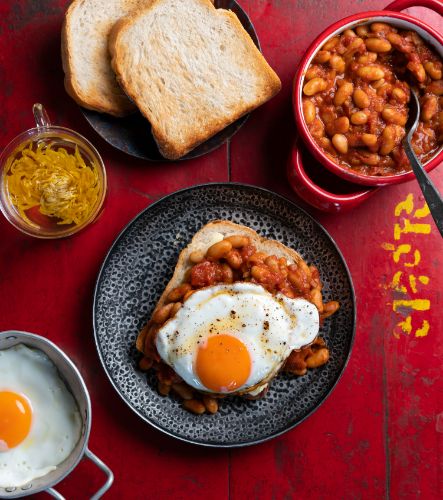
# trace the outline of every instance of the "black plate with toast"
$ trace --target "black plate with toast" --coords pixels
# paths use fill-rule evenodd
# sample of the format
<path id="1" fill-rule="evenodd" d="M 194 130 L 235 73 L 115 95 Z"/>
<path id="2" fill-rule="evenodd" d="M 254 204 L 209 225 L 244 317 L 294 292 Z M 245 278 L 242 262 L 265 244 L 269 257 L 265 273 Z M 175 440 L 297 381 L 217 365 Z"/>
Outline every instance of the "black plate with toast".
<path id="1" fill-rule="evenodd" d="M 176 438 L 197 444 L 216 447 L 232 447 L 250 445 L 270 439 L 296 426 L 317 409 L 334 388 L 346 365 L 353 342 L 355 326 L 355 298 L 352 281 L 342 255 L 328 233 L 308 214 L 288 200 L 267 190 L 245 185 L 229 183 L 201 185 L 176 192 L 152 204 L 130 222 L 113 244 L 103 264 L 96 285 L 94 301 L 94 329 L 97 348 L 104 368 L 112 384 L 124 401 L 143 419 L 158 429 Z M 300 378 L 281 374 L 272 381 L 269 392 L 262 400 L 250 401 L 240 398 L 227 398 L 221 401 L 219 412 L 214 415 L 207 414 L 196 416 L 183 409 L 180 402 L 172 397 L 162 397 L 157 390 L 157 381 L 154 373 L 144 373 L 137 368 L 141 356 L 134 347 L 138 333 L 148 320 L 164 288 L 172 276 L 180 251 L 188 244 L 195 232 L 208 222 L 215 219 L 226 219 L 250 227 L 266 238 L 276 239 L 298 251 L 306 261 L 314 263 L 318 268 L 324 285 L 323 292 L 324 300 L 338 300 L 341 306 L 338 312 L 326 320 L 320 331 L 329 348 L 331 357 L 327 364 Z"/>
<path id="2" fill-rule="evenodd" d="M 142 159 L 153 161 L 171 161 L 162 156 L 152 135 L 150 122 L 139 112 L 134 113 L 126 117 L 120 118 L 111 115 L 90 110 L 82 107 L 81 110 L 86 119 L 95 131 L 108 143 L 118 149 L 132 156 Z M 185 155 L 180 160 L 196 158 L 215 150 L 223 144 L 237 132 L 246 121 L 249 115 L 245 115 Z M 215 7 L 233 11 L 257 47 L 261 51 L 258 38 L 254 28 L 248 16 L 235 0 L 215 0 Z"/>

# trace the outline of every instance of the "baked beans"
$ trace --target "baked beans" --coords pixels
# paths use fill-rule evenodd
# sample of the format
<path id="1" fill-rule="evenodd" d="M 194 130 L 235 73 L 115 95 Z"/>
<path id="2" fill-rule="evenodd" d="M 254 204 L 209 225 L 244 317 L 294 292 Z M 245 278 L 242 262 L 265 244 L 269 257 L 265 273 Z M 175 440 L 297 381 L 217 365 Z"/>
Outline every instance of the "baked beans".
<path id="1" fill-rule="evenodd" d="M 196 414 L 208 413 L 212 414 L 218 411 L 217 395 L 211 396 L 195 390 L 189 386 L 167 365 L 159 358 L 155 345 L 156 333 L 166 321 L 176 313 L 191 294 L 203 287 L 224 283 L 232 283 L 236 281 L 245 281 L 259 284 L 273 294 L 280 292 L 291 298 L 302 297 L 314 304 L 318 309 L 321 322 L 339 309 L 339 303 L 335 301 L 324 303 L 322 296 L 322 285 L 318 270 L 314 265 L 308 265 L 301 259 L 295 263 L 289 264 L 285 258 L 272 255 L 257 250 L 248 237 L 237 235 L 232 235 L 212 245 L 206 252 L 196 251 L 189 255 L 189 271 L 185 275 L 184 282 L 170 291 L 166 298 L 166 303 L 154 311 L 151 322 L 147 326 L 144 348 L 144 356 L 139 363 L 140 369 L 145 370 L 153 367 L 157 373 L 159 393 L 165 396 L 172 392 L 182 400 L 184 408 Z M 283 369 L 295 375 L 304 375 L 309 368 L 315 368 L 326 363 L 329 358 L 329 351 L 323 339 L 317 338 L 311 345 L 291 353 Z M 266 393 L 266 389 L 259 395 L 251 398 L 261 397 Z"/>
<path id="2" fill-rule="evenodd" d="M 386 23 L 374 23 L 356 27 L 355 31 L 349 29 L 327 41 L 316 54 L 305 75 L 302 101 L 304 118 L 314 140 L 330 159 L 365 175 L 391 175 L 410 170 L 409 162 L 404 152 L 401 142 L 405 134 L 411 85 L 419 91 L 421 110 L 420 121 L 412 141 L 415 152 L 423 164 L 431 158 L 443 143 L 443 98 L 442 61 L 415 31 L 400 30 Z"/>
<path id="3" fill-rule="evenodd" d="M 208 396 L 204 396 L 203 398 L 203 402 L 208 413 L 215 414 L 218 410 L 218 403 L 216 399 L 212 397 Z"/>
<path id="4" fill-rule="evenodd" d="M 206 409 L 205 405 L 200 401 L 196 399 L 191 399 L 189 400 L 184 400 L 183 405 L 184 408 L 193 413 L 199 415 L 205 413 Z"/>
<path id="5" fill-rule="evenodd" d="M 302 376 L 306 374 L 308 368 L 311 369 L 317 368 L 327 363 L 329 359 L 329 352 L 323 339 L 318 337 L 312 344 L 301 349 L 292 351 L 285 363 L 283 370 L 294 375 Z"/>

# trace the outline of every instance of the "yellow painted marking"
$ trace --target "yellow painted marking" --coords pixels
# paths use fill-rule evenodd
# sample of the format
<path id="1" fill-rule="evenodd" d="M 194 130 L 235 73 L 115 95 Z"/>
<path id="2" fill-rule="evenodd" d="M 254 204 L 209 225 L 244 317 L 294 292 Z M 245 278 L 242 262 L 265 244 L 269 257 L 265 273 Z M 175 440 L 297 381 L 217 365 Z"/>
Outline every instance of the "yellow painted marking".
<path id="1" fill-rule="evenodd" d="M 404 263 L 405 267 L 414 267 L 418 265 L 421 260 L 421 255 L 419 250 L 417 249 L 415 250 L 414 251 L 414 263 Z"/>
<path id="2" fill-rule="evenodd" d="M 430 234 L 431 230 L 431 224 L 423 224 L 419 223 L 415 224 L 412 224 L 409 219 L 404 219 L 404 228 L 401 228 L 400 224 L 396 223 L 394 227 L 394 239 L 399 240 L 402 234 L 408 234 L 412 233 L 417 234 Z"/>
<path id="3" fill-rule="evenodd" d="M 397 271 L 394 275 L 392 280 L 391 287 L 396 291 L 403 293 L 407 293 L 407 288 L 401 283 L 403 271 Z M 409 277 L 409 283 L 412 293 L 417 293 L 418 289 L 417 288 L 417 280 L 416 276 L 411 274 Z M 418 275 L 418 281 L 423 284 L 427 285 L 430 280 L 428 276 Z"/>
<path id="4" fill-rule="evenodd" d="M 416 280 L 415 276 L 414 275 L 410 275 L 409 278 L 409 282 L 411 289 L 413 293 L 417 293 Z"/>
<path id="5" fill-rule="evenodd" d="M 413 309 L 419 311 L 425 311 L 430 309 L 430 301 L 427 299 L 415 299 L 411 300 L 393 300 L 393 311 L 397 311 L 397 309 L 401 307 L 405 307 Z"/>
<path id="6" fill-rule="evenodd" d="M 405 333 L 409 335 L 411 333 L 412 329 L 412 318 L 410 315 L 403 321 L 399 322 L 396 326 L 401 328 L 401 330 Z M 394 331 L 394 336 L 399 339 L 400 335 Z"/>
<path id="7" fill-rule="evenodd" d="M 428 321 L 427 320 L 423 320 L 422 326 L 421 328 L 416 330 L 415 335 L 415 337 L 422 337 L 427 336 L 428 333 L 430 329 L 430 325 Z"/>
<path id="8" fill-rule="evenodd" d="M 406 294 L 407 290 L 405 286 L 400 284 L 400 280 L 402 275 L 402 271 L 397 271 L 394 276 L 392 282 L 393 287 L 395 290 Z"/>
<path id="9" fill-rule="evenodd" d="M 399 202 L 396 206 L 394 211 L 395 215 L 396 216 L 402 215 L 401 214 L 401 212 L 405 210 L 408 215 L 412 213 L 413 207 L 413 194 L 409 193 L 404 201 Z"/>
<path id="10" fill-rule="evenodd" d="M 385 250 L 388 250 L 393 252 L 393 259 L 395 263 L 398 263 L 402 254 L 406 254 L 410 252 L 411 248 L 411 245 L 407 244 L 403 244 L 399 245 L 396 250 L 394 245 L 390 243 L 385 243 L 382 245 Z"/>
<path id="11" fill-rule="evenodd" d="M 405 268 L 417 266 L 421 260 L 421 255 L 420 250 L 416 249 L 412 252 L 412 248 L 410 244 L 405 243 L 396 245 L 391 243 L 383 243 L 382 248 L 391 252 L 394 263 L 399 264 L 401 256 L 411 254 L 410 258 L 414 257 L 414 261 L 404 262 L 403 264 Z M 422 219 L 430 215 L 429 208 L 425 201 L 422 207 L 416 208 L 414 205 L 414 197 L 413 193 L 408 193 L 405 199 L 401 201 L 395 206 L 394 213 L 396 217 L 404 216 L 413 214 L 413 219 Z M 401 239 L 402 235 L 413 234 L 431 234 L 431 224 L 413 222 L 409 219 L 402 217 L 399 222 L 394 223 L 394 240 L 397 241 Z M 409 299 L 405 300 L 393 300 L 392 305 L 393 312 L 401 308 L 407 308 L 418 311 L 426 311 L 430 309 L 430 300 L 426 299 Z M 401 333 L 409 335 L 413 332 L 412 318 L 411 314 L 397 324 L 392 332 L 395 338 L 399 339 Z M 406 274 L 409 284 L 410 292 L 414 294 L 418 293 L 418 283 L 425 285 L 429 285 L 430 279 L 428 276 L 422 275 Z M 409 289 L 402 283 L 403 275 L 403 270 L 394 270 L 395 274 L 390 285 L 396 292 L 407 293 Z M 429 320 L 424 319 L 420 328 L 416 329 L 414 333 L 415 337 L 423 337 L 428 335 L 430 328 Z"/>
<path id="12" fill-rule="evenodd" d="M 401 244 L 396 248 L 394 244 L 388 243 L 383 243 L 382 248 L 388 251 L 393 251 L 392 256 L 395 263 L 399 263 L 402 254 L 408 254 L 411 250 L 411 245 L 407 244 Z M 414 252 L 414 262 L 405 263 L 404 265 L 407 267 L 415 267 L 419 263 L 421 259 L 421 254 L 417 248 Z"/>
<path id="13" fill-rule="evenodd" d="M 426 202 L 425 202 L 422 208 L 417 209 L 414 214 L 414 217 L 417 218 L 423 218 L 429 215 L 430 213 L 429 207 L 428 206 Z"/>
<path id="14" fill-rule="evenodd" d="M 384 243 L 380 246 L 382 246 L 382 248 L 388 251 L 392 251 L 396 248 L 395 247 L 393 244 L 389 243 Z"/>
<path id="15" fill-rule="evenodd" d="M 413 293 L 417 293 L 417 279 L 414 275 L 410 275 L 409 278 L 409 282 L 411 289 Z M 429 283 L 430 279 L 426 276 L 422 275 L 418 276 L 418 281 L 423 284 L 426 285 Z"/>

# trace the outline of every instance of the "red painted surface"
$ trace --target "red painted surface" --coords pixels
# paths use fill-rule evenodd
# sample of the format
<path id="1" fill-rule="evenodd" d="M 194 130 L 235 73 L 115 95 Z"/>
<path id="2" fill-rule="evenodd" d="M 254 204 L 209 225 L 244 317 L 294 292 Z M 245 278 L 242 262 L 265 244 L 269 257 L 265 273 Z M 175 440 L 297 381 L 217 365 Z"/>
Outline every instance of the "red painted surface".
<path id="1" fill-rule="evenodd" d="M 255 24 L 266 57 L 282 79 L 283 89 L 277 97 L 256 112 L 229 144 L 203 158 L 185 163 L 155 164 L 132 159 L 106 145 L 87 125 L 73 101 L 65 94 L 59 52 L 61 21 L 67 2 L 53 0 L 1 1 L 0 7 L 0 147 L 32 124 L 31 104 L 42 101 L 54 122 L 78 130 L 95 144 L 106 162 L 110 184 L 107 206 L 99 221 L 83 233 L 65 240 L 48 242 L 24 237 L 0 217 L 0 330 L 21 329 L 38 333 L 54 341 L 75 360 L 90 390 L 94 409 L 90 448 L 112 468 L 116 477 L 107 498 L 279 498 L 407 498 L 437 499 L 442 493 L 443 409 L 441 372 L 443 320 L 441 314 L 443 282 L 442 241 L 429 215 L 414 219 L 415 210 L 424 204 L 415 182 L 384 188 L 362 205 L 345 214 L 329 215 L 307 208 L 331 233 L 343 251 L 353 276 L 358 300 L 358 324 L 352 357 L 341 381 L 324 405 L 296 429 L 274 440 L 258 446 L 231 451 L 203 449 L 172 440 L 144 424 L 124 405 L 105 377 L 93 344 L 91 316 L 93 287 L 100 264 L 114 238 L 131 218 L 160 196 L 197 183 L 232 180 L 268 187 L 300 203 L 286 181 L 285 168 L 295 130 L 291 107 L 291 83 L 299 60 L 313 39 L 331 23 L 359 11 L 383 8 L 384 2 L 261 0 L 242 0 L 242 4 Z M 103 479 L 90 463 L 84 462 L 58 487 L 68 498 L 87 499 Z M 393 310 L 394 301 L 418 299 L 430 300 L 430 310 L 412 312 L 412 331 L 394 336 L 395 326 L 407 316 L 408 309 Z M 407 218 L 412 223 L 429 224 L 430 234 L 400 234 L 400 241 L 394 238 L 395 223 L 402 229 Z M 408 11 L 443 30 L 442 18 L 421 9 Z M 410 244 L 410 251 L 395 262 L 388 245 Z M 395 206 L 412 193 L 414 209 L 395 215 Z M 442 166 L 430 175 L 443 192 Z M 416 337 L 416 331 L 426 319 L 430 326 L 427 336 Z M 401 271 L 399 286 L 406 286 L 406 293 L 393 290 L 393 277 Z M 413 263 L 415 249 L 420 251 L 421 260 L 414 268 L 404 265 Z M 415 292 L 411 289 L 410 275 L 417 277 Z M 426 285 L 418 281 L 418 275 L 430 278 Z"/>

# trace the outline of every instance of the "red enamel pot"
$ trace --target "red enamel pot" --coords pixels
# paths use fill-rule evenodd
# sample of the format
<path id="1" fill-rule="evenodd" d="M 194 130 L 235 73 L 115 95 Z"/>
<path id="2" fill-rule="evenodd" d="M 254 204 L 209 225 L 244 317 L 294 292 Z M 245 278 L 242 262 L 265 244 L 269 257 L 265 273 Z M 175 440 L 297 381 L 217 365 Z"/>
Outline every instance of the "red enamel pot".
<path id="1" fill-rule="evenodd" d="M 331 160 L 316 143 L 312 137 L 304 120 L 302 108 L 302 92 L 305 74 L 312 60 L 319 49 L 331 38 L 347 29 L 352 29 L 358 26 L 378 22 L 388 23 L 400 29 L 414 30 L 443 58 L 443 36 L 424 22 L 400 11 L 409 7 L 422 6 L 433 10 L 443 16 L 443 3 L 439 0 L 396 0 L 387 6 L 385 10 L 364 12 L 347 17 L 333 24 L 317 37 L 307 50 L 305 55 L 301 61 L 294 79 L 293 96 L 293 109 L 300 136 L 307 147 L 317 160 L 321 162 L 329 171 L 350 182 L 367 186 L 380 186 L 405 182 L 415 178 L 414 173 L 410 171 L 388 176 L 374 176 L 364 175 Z M 443 145 L 430 160 L 423 165 L 428 173 L 443 161 Z"/>

